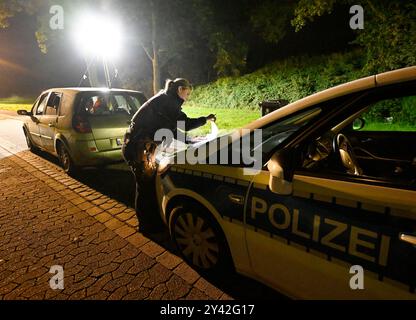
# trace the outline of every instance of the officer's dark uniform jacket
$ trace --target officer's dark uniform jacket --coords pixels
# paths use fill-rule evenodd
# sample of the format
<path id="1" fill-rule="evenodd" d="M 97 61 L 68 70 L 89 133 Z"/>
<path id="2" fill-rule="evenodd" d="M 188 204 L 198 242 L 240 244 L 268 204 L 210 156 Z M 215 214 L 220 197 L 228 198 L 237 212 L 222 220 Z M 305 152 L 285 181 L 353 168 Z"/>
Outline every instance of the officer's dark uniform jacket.
<path id="1" fill-rule="evenodd" d="M 189 118 L 182 110 L 182 104 L 185 102 L 175 93 L 171 94 L 164 91 L 161 92 L 143 104 L 133 117 L 127 135 L 128 146 L 124 152 L 126 160 L 129 162 L 128 158 L 132 157 L 135 158 L 134 152 L 136 148 L 135 144 L 139 141 L 152 141 L 156 132 L 160 129 L 170 129 L 175 136 L 178 123 L 178 121 L 185 121 L 185 131 L 194 129 L 199 127 L 205 125 L 207 121 L 205 117 L 195 118 Z"/>
<path id="2" fill-rule="evenodd" d="M 136 179 L 136 212 L 140 225 L 149 227 L 153 230 L 162 224 L 159 215 L 153 213 L 158 211 L 157 204 L 157 200 L 155 194 L 155 163 L 153 158 L 156 145 L 153 140 L 156 132 L 160 129 L 170 129 L 175 136 L 178 121 L 185 121 L 185 130 L 190 130 L 196 128 L 205 124 L 207 120 L 203 117 L 194 119 L 188 118 L 181 108 L 184 101 L 176 93 L 170 94 L 162 91 L 144 104 L 136 113 L 133 117 L 130 127 L 125 136 L 122 150 L 124 158 L 132 169 Z"/>
<path id="3" fill-rule="evenodd" d="M 176 131 L 178 121 L 185 121 L 185 131 L 194 129 L 206 124 L 206 118 L 204 117 L 194 119 L 190 118 L 183 112 L 181 107 L 184 102 L 176 93 L 172 94 L 166 93 L 162 91 L 162 92 L 147 101 L 132 118 L 131 131 L 132 139 L 137 136 L 140 138 L 146 137 L 152 139 L 157 131 L 162 128 L 171 130 L 172 131 Z"/>

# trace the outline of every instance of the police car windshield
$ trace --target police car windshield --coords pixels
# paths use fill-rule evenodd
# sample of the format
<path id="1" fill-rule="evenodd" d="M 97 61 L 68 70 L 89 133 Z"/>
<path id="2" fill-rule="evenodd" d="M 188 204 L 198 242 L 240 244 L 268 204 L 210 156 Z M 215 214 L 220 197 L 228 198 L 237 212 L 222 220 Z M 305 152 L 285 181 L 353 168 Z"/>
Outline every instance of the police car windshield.
<path id="1" fill-rule="evenodd" d="M 291 135 L 296 132 L 318 116 L 322 110 L 321 108 L 315 108 L 295 114 L 277 121 L 266 127 L 262 129 L 262 143 L 255 148 L 256 150 L 261 144 L 263 154 L 267 154 L 287 139 Z"/>

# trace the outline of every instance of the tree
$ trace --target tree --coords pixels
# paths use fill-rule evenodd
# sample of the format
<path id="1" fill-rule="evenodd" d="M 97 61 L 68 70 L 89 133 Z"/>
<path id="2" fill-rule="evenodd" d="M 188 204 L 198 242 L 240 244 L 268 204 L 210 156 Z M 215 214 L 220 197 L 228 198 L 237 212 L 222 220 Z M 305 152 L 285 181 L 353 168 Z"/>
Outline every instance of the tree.
<path id="1" fill-rule="evenodd" d="M 364 29 L 356 31 L 357 35 L 356 40 L 352 43 L 360 45 L 364 49 L 366 58 L 366 70 L 370 72 L 379 72 L 414 65 L 416 64 L 416 4 L 399 0 L 377 0 L 379 1 L 366 0 L 361 4 L 364 9 L 365 21 Z M 297 5 L 295 11 L 295 16 L 291 23 L 298 31 L 308 23 L 312 22 L 315 18 L 332 12 L 338 4 L 354 5 L 356 1 L 352 0 L 300 0 Z"/>
<path id="2" fill-rule="evenodd" d="M 168 1 L 158 0 L 146 0 L 141 2 L 131 1 L 126 3 L 120 9 L 125 12 L 126 17 L 135 28 L 136 32 L 133 40 L 138 42 L 145 52 L 152 66 L 153 80 L 153 92 L 156 93 L 160 90 L 161 80 L 161 69 L 171 62 L 177 57 L 184 53 L 184 50 L 192 49 L 192 24 L 193 20 L 191 15 L 184 14 L 184 8 L 188 9 L 188 5 L 193 3 L 186 1 L 172 0 Z M 130 14 L 135 11 L 134 15 Z"/>
<path id="3" fill-rule="evenodd" d="M 24 10 L 25 6 L 24 2 L 16 0 L 11 0 L 9 1 L 0 3 L 0 28 L 5 28 L 9 27 L 9 19 L 13 17 L 18 13 Z"/>
<path id="4" fill-rule="evenodd" d="M 0 28 L 5 28 L 9 27 L 9 20 L 19 13 L 24 12 L 28 14 L 33 14 L 43 5 L 41 4 L 45 2 L 41 0 L 8 0 L 0 2 Z"/>
<path id="5" fill-rule="evenodd" d="M 161 71 L 169 64 L 174 64 L 175 60 L 180 59 L 185 56 L 192 57 L 204 56 L 203 50 L 208 48 L 206 46 L 202 48 L 200 39 L 205 37 L 198 26 L 197 11 L 205 9 L 198 0 L 172 0 L 168 1 L 160 0 L 144 0 L 140 1 L 130 0 L 121 2 L 113 0 L 96 0 L 90 7 L 91 11 L 117 14 L 122 20 L 128 41 L 126 50 L 136 49 L 139 45 L 144 51 L 152 67 L 152 79 L 153 93 L 159 92 L 161 84 Z M 70 37 L 67 31 L 59 33 L 50 30 L 49 25 L 50 16 L 48 10 L 43 10 L 43 15 L 39 15 L 39 28 L 36 34 L 38 42 L 42 52 L 46 53 L 49 46 Z M 48 3 L 62 5 L 65 9 L 66 24 L 73 24 L 77 11 L 85 10 L 85 1 L 56 0 Z M 136 71 L 132 68 L 125 68 L 126 78 L 131 78 L 129 74 Z M 90 65 L 90 71 L 93 71 L 94 67 Z"/>
<path id="6" fill-rule="evenodd" d="M 6 25 L 9 18 L 19 11 L 33 12 L 37 10 L 39 25 L 36 35 L 41 52 L 47 53 L 49 47 L 62 41 L 67 41 L 70 36 L 68 26 L 74 23 L 76 13 L 89 6 L 91 10 L 115 13 L 121 17 L 126 28 L 125 32 L 128 36 L 128 52 L 140 48 L 144 51 L 151 67 L 153 93 L 159 91 L 162 74 L 182 76 L 192 75 L 199 83 L 211 81 L 218 76 L 237 76 L 246 71 L 247 56 L 253 41 L 259 38 L 268 43 L 279 43 L 288 29 L 295 1 L 249 0 L 180 0 L 126 0 L 121 2 L 113 0 L 91 0 L 87 2 L 79 0 L 9 0 L 6 5 L 2 5 L 0 22 Z M 62 5 L 65 10 L 65 30 L 61 32 L 52 31 L 49 27 L 50 14 L 48 9 L 52 5 Z M 123 69 L 123 74 L 130 82 L 139 76 L 132 74 L 138 70 L 132 67 Z M 90 65 L 90 81 L 94 80 L 94 67 Z"/>
<path id="7" fill-rule="evenodd" d="M 218 76 L 237 76 L 245 72 L 247 61 L 247 55 L 254 39 L 260 39 L 267 43 L 277 43 L 282 40 L 290 23 L 290 19 L 292 15 L 295 2 L 290 0 L 272 1 L 274 0 L 229 0 L 225 1 L 221 0 L 216 0 L 208 1 L 199 0 L 199 9 L 195 12 L 200 15 L 198 21 L 204 31 L 208 46 L 214 58 L 214 68 Z"/>
<path id="8" fill-rule="evenodd" d="M 251 5 L 250 19 L 250 23 L 256 35 L 260 36 L 265 41 L 269 43 L 277 43 L 283 39 L 288 29 L 290 19 L 293 15 L 295 1 L 281 1 L 265 0 L 257 3 L 257 5 Z"/>

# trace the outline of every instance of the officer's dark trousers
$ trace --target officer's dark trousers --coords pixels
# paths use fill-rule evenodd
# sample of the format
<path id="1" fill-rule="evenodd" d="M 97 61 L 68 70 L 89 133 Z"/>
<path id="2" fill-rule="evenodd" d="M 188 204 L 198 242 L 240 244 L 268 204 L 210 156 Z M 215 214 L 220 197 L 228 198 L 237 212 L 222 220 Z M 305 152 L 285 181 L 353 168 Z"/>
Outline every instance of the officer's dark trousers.
<path id="1" fill-rule="evenodd" d="M 135 207 L 139 223 L 139 227 L 142 228 L 142 227 L 152 229 L 158 227 L 161 221 L 160 221 L 155 190 L 155 174 L 148 176 L 140 165 L 136 165 L 138 166 L 132 167 L 136 182 Z"/>
<path id="2" fill-rule="evenodd" d="M 156 182 L 156 170 L 148 161 L 146 157 L 143 157 L 141 161 L 134 163 L 131 167 L 131 169 L 134 174 L 136 182 L 136 190 L 135 203 L 136 213 L 139 223 L 139 229 L 144 231 L 155 232 L 162 230 L 162 221 L 160 217 L 159 208 L 157 202 L 155 180 Z M 140 147 L 138 152 L 141 152 Z"/>

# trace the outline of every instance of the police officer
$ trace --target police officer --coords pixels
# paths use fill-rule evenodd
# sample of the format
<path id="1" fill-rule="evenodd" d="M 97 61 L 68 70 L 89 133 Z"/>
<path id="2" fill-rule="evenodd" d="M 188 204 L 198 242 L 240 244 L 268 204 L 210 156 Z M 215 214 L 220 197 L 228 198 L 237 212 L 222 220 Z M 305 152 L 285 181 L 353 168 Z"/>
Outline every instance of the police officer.
<path id="1" fill-rule="evenodd" d="M 182 110 L 182 105 L 189 97 L 192 87 L 188 80 L 181 78 L 174 80 L 167 80 L 165 89 L 147 101 L 137 112 L 133 117 L 129 128 L 126 133 L 122 150 L 125 159 L 135 176 L 136 182 L 136 198 L 135 200 L 136 212 L 139 222 L 139 230 L 142 232 L 157 232 L 162 230 L 162 224 L 159 213 L 155 192 L 155 184 L 156 166 L 154 160 L 154 153 L 157 147 L 157 142 L 154 141 L 155 133 L 160 129 L 168 129 L 175 133 L 178 125 L 178 121 L 184 121 L 186 131 L 205 125 L 207 121 L 216 121 L 215 115 L 212 114 L 206 117 L 194 118 L 189 118 Z"/>

